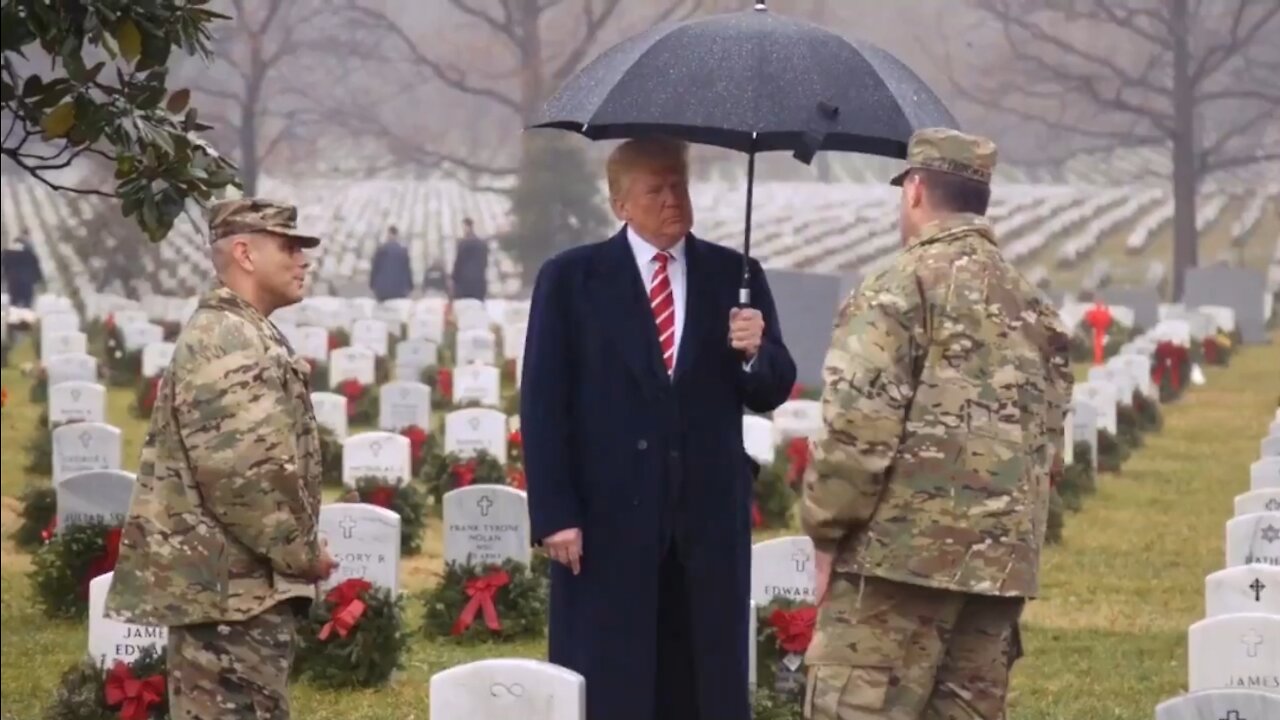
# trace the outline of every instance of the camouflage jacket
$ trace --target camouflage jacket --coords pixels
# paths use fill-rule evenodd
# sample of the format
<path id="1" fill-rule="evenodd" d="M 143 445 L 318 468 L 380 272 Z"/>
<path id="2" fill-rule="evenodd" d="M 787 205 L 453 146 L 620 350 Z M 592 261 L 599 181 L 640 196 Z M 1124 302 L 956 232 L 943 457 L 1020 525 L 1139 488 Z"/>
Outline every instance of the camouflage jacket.
<path id="1" fill-rule="evenodd" d="M 812 458 L 804 478 L 801 515 L 804 528 L 819 549 L 835 553 L 834 569 L 920 585 L 975 594 L 1030 597 L 1038 593 L 1039 558 L 1048 514 L 1051 469 L 1062 448 L 1065 416 L 1073 385 L 1065 334 L 1055 308 L 1001 256 L 988 221 L 975 215 L 957 215 L 924 228 L 889 267 L 870 279 L 841 306 L 824 366 L 823 430 L 811 443 Z"/>
<path id="2" fill-rule="evenodd" d="M 106 605 L 106 617 L 133 623 L 170 626 L 249 619 L 286 598 L 317 598 L 317 586 L 300 578 L 317 564 L 321 473 L 319 435 L 310 396 L 307 362 L 293 354 L 281 332 L 254 308 L 224 287 L 206 294 L 177 341 L 172 361 L 164 375 L 141 454 L 140 468 Z"/>

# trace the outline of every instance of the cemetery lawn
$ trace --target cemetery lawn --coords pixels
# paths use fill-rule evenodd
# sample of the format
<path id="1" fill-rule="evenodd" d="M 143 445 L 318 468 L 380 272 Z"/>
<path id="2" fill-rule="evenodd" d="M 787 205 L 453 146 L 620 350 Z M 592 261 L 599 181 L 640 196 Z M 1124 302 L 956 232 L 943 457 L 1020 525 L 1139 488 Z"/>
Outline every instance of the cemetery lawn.
<path id="1" fill-rule="evenodd" d="M 1186 629 L 1203 615 L 1203 576 L 1223 567 L 1224 522 L 1232 515 L 1232 497 L 1248 488 L 1248 469 L 1280 395 L 1280 333 L 1271 346 L 1238 351 L 1229 368 L 1207 368 L 1208 385 L 1191 390 L 1179 403 L 1164 408 L 1165 427 L 1128 461 L 1121 474 L 1101 477 L 1099 493 L 1087 499 L 1083 512 L 1067 516 L 1064 542 L 1046 552 L 1043 597 L 1029 606 L 1023 624 L 1027 656 L 1014 669 L 1010 715 L 1017 720 L 1128 720 L 1151 716 L 1156 703 L 1185 691 L 1186 682 Z M 87 640 L 84 624 L 46 620 L 36 607 L 27 575 L 31 556 L 16 550 L 8 537 L 17 527 L 18 498 L 25 488 L 26 449 L 41 411 L 28 401 L 29 382 L 18 366 L 33 361 L 29 344 L 16 347 L 2 376 L 9 399 L 0 419 L 4 542 L 0 554 L 0 648 L 0 720 L 36 720 L 53 695 L 61 674 L 83 654 Z M 469 660 L 498 656 L 543 657 L 543 642 L 463 648 L 417 635 L 405 659 L 405 670 L 386 688 L 374 691 L 325 691 L 301 683 L 292 689 L 294 716 L 311 720 L 424 720 L 427 716 L 427 688 L 431 674 Z M 107 420 L 123 429 L 125 467 L 134 470 L 144 425 L 129 415 L 132 391 L 111 388 Z M 404 583 L 411 593 L 431 585 L 440 566 L 439 521 L 429 523 L 425 553 L 405 562 Z M 410 598 L 408 623 L 415 634 L 423 613 L 420 600 Z"/>

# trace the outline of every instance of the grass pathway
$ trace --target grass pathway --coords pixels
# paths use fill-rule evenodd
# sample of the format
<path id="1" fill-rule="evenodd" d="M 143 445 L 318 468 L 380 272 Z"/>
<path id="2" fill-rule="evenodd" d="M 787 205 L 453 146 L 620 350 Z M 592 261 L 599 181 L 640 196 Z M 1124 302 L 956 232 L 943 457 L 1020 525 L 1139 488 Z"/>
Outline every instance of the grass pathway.
<path id="1" fill-rule="evenodd" d="M 1280 337 L 1271 346 L 1242 350 L 1228 369 L 1208 369 L 1209 385 L 1192 390 L 1179 404 L 1165 408 L 1165 429 L 1129 460 L 1122 475 L 1102 477 L 1098 494 L 1087 499 L 1084 511 L 1068 517 L 1064 543 L 1046 553 L 1044 597 L 1030 605 L 1023 621 L 1027 655 L 1014 670 L 1011 719 L 1020 720 L 1127 720 L 1150 717 L 1156 703 L 1183 690 L 1186 679 L 1186 628 L 1202 616 L 1203 577 L 1223 565 L 1223 526 L 1232 511 L 1232 497 L 1248 488 L 1248 468 L 1280 394 Z M 85 625 L 46 620 L 34 606 L 26 575 L 31 560 L 5 539 L 0 554 L 0 671 L 0 719 L 31 720 L 39 717 L 66 667 L 73 663 L 86 647 Z M 410 647 L 404 672 L 385 690 L 329 693 L 302 684 L 293 689 L 294 716 L 311 720 L 426 720 L 426 690 L 431 674 L 464 661 L 493 656 L 543 657 L 543 643 L 462 649 L 418 636 Z M 0 452 L 3 536 L 16 529 L 16 499 L 24 487 L 25 444 L 39 412 L 26 401 L 27 382 L 16 366 L 2 371 L 11 402 L 3 412 Z M 126 466 L 135 465 L 143 424 L 127 415 L 131 392 L 113 389 L 107 418 L 124 429 Z M 430 526 L 426 558 L 406 568 L 406 585 L 412 588 L 430 584 L 439 551 L 439 525 Z M 410 627 L 417 628 L 422 612 L 420 601 L 409 599 Z M 20 347 L 14 365 L 32 359 Z"/>

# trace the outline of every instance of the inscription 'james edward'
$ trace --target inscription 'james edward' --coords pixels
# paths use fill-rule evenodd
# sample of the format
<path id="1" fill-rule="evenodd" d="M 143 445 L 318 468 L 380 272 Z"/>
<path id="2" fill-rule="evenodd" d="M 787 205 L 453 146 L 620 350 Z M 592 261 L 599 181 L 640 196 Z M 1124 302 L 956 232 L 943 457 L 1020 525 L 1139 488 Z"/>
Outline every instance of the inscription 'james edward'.
<path id="1" fill-rule="evenodd" d="M 1255 675 L 1251 676 L 1231 676 L 1229 680 L 1229 687 L 1238 688 L 1261 689 L 1280 689 L 1280 675 Z"/>

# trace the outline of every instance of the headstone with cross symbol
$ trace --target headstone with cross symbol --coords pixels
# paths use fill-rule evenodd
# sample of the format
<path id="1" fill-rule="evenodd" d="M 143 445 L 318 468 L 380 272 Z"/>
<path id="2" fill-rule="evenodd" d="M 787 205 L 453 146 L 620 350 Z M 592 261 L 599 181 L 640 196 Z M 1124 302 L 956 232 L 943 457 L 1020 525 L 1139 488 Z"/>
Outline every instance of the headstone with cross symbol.
<path id="1" fill-rule="evenodd" d="M 67 476 L 55 487 L 56 499 L 56 529 L 59 533 L 69 527 L 82 524 L 101 523 L 117 526 L 123 525 L 128 514 L 136 478 L 133 473 L 116 470 L 92 470 Z"/>
<path id="2" fill-rule="evenodd" d="M 65 382 L 96 382 L 98 378 L 98 361 L 94 356 L 84 353 L 69 353 L 52 356 L 44 364 L 47 388 Z"/>
<path id="3" fill-rule="evenodd" d="M 432 391 L 430 386 L 420 382 L 397 381 L 385 384 L 379 388 L 379 408 L 378 423 L 379 429 L 395 432 L 414 426 L 428 431 L 431 427 Z"/>
<path id="4" fill-rule="evenodd" d="M 71 422 L 105 422 L 106 398 L 106 390 L 101 384 L 74 381 L 61 383 L 48 389 L 48 426 L 52 428 L 58 425 Z"/>
<path id="5" fill-rule="evenodd" d="M 499 485 L 472 485 L 447 492 L 443 497 L 444 555 L 446 562 L 481 564 L 499 563 L 509 558 L 527 564 L 531 561 L 530 536 L 526 494 L 521 490 Z"/>
<path id="6" fill-rule="evenodd" d="M 450 412 L 445 418 L 445 428 L 444 449 L 446 453 L 455 453 L 462 457 L 469 457 L 482 450 L 504 462 L 507 456 L 507 416 L 500 411 L 488 408 L 467 408 Z"/>
<path id="7" fill-rule="evenodd" d="M 541 661 L 528 659 L 503 658 L 476 661 L 447 669 L 431 676 L 429 692 L 431 717 L 450 718 L 483 718 L 487 720 L 586 720 L 586 682 L 581 675 L 566 668 Z"/>
<path id="8" fill-rule="evenodd" d="M 55 486 L 66 478 L 74 474 L 94 470 L 117 470 L 121 468 L 122 435 L 120 430 L 107 424 L 92 422 L 82 422 L 64 425 L 54 429 L 51 435 L 52 447 L 52 481 Z"/>
<path id="9" fill-rule="evenodd" d="M 473 364 L 469 365 L 460 365 L 453 370 L 452 400 L 455 405 L 461 405 L 465 403 L 477 403 L 486 407 L 498 407 L 501 402 L 501 373 L 497 366 L 486 364 Z"/>
<path id="10" fill-rule="evenodd" d="M 1235 517 L 1256 513 L 1280 513 L 1280 488 L 1268 488 L 1270 489 L 1253 490 L 1236 496 L 1234 500 L 1234 513 Z"/>
<path id="11" fill-rule="evenodd" d="M 1205 602 L 1206 618 L 1243 613 L 1260 613 L 1280 616 L 1280 567 L 1255 564 L 1238 566 L 1218 571 L 1207 576 L 1205 582 Z"/>
<path id="12" fill-rule="evenodd" d="M 1280 695 L 1280 616 L 1249 612 L 1207 618 L 1192 625 L 1188 634 L 1188 660 L 1189 688 L 1192 692 L 1216 689 L 1254 690 Z"/>
<path id="13" fill-rule="evenodd" d="M 813 592 L 816 580 L 813 559 L 813 542 L 806 536 L 792 536 L 763 541 L 755 544 L 752 549 L 751 584 L 751 600 L 763 607 L 779 597 L 799 601 L 814 602 Z"/>
<path id="14" fill-rule="evenodd" d="M 376 586 L 389 588 L 393 593 L 398 592 L 401 537 L 401 520 L 399 515 L 389 509 L 366 503 L 334 503 L 321 506 L 319 525 L 320 536 L 327 542 L 328 551 L 339 564 L 333 576 L 321 586 L 326 589 L 352 578 L 362 578 Z"/>
<path id="15" fill-rule="evenodd" d="M 401 434 L 376 431 L 356 434 L 343 441 L 343 459 L 342 478 L 345 486 L 354 488 L 361 477 L 374 477 L 399 485 L 407 484 L 412 478 L 411 448 L 409 439 Z"/>
<path id="16" fill-rule="evenodd" d="M 1221 689 L 1191 693 L 1162 702 L 1156 707 L 1155 720 L 1267 720 L 1280 717 L 1280 696 L 1255 690 Z"/>

